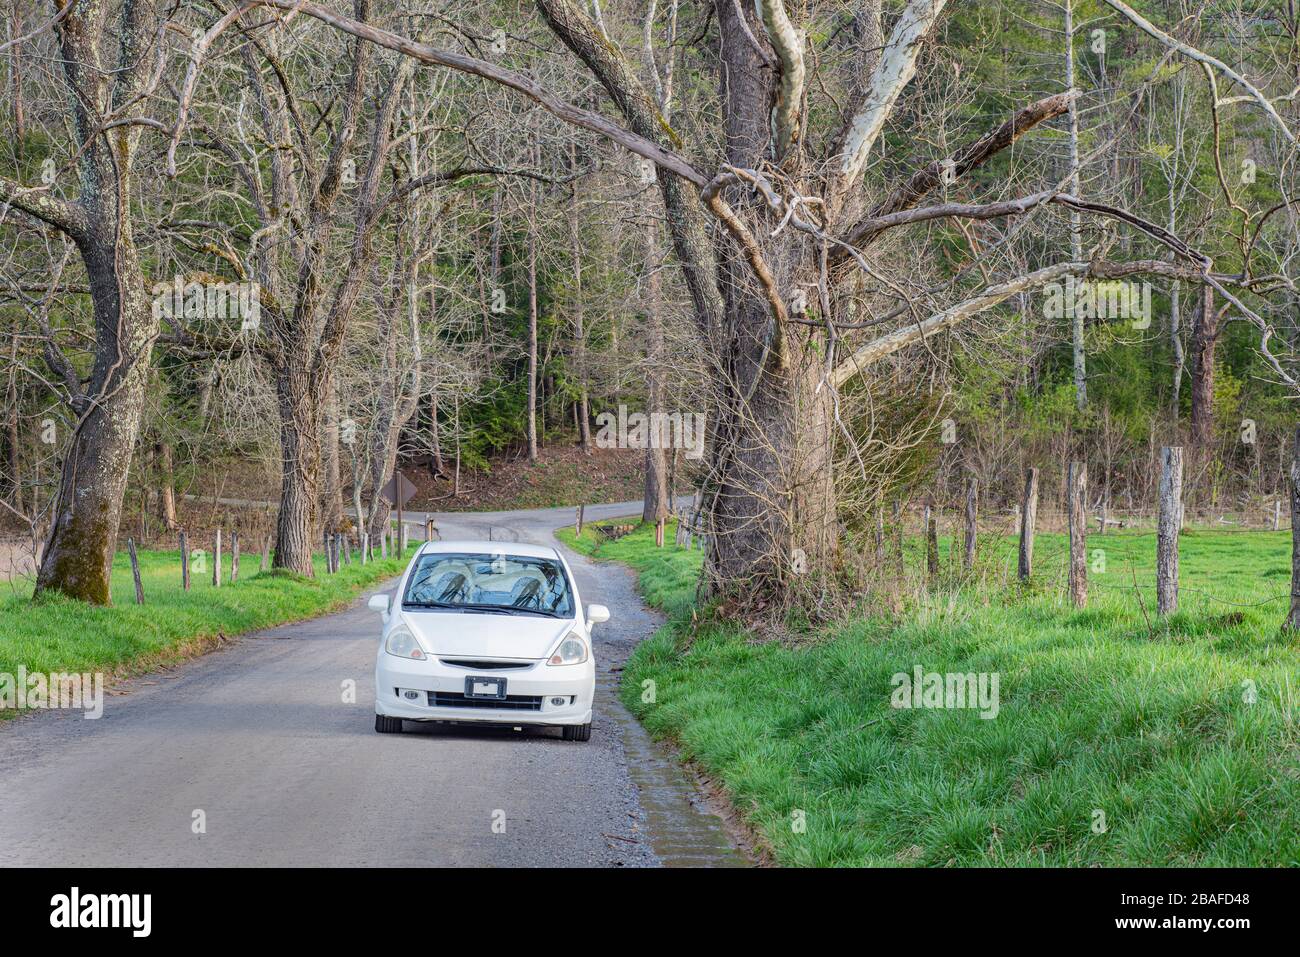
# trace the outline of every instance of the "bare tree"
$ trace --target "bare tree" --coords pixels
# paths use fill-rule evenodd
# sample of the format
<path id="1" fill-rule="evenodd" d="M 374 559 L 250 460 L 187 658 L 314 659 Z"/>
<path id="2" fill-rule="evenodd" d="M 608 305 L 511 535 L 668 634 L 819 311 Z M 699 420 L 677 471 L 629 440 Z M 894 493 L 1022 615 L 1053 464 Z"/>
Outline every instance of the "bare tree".
<path id="1" fill-rule="evenodd" d="M 137 188 L 136 169 L 143 129 L 162 125 L 141 112 L 158 81 L 166 51 L 155 4 L 123 2 L 110 12 L 104 4 L 75 1 L 59 7 L 53 20 L 59 60 L 68 93 L 69 156 L 80 188 L 74 197 L 62 198 L 43 186 L 30 187 L 0 175 L 0 201 L 67 235 L 80 254 L 93 303 L 95 339 L 93 370 L 85 387 L 67 359 L 56 350 L 49 353 L 68 391 L 66 397 L 76 418 L 64 455 L 57 500 L 36 583 L 36 592 L 55 591 L 96 604 L 109 603 L 109 576 L 131 459 L 140 424 L 152 348 L 160 326 L 147 293 L 130 207 Z"/>

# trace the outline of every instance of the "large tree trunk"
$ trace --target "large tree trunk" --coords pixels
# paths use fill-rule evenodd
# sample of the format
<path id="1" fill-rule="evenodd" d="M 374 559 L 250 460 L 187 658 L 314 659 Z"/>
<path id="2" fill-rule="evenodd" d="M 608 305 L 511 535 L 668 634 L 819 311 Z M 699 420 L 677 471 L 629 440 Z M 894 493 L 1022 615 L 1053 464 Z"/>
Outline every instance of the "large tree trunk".
<path id="1" fill-rule="evenodd" d="M 791 572 L 826 573 L 836 553 L 836 500 L 831 465 L 833 419 L 830 388 L 817 389 L 823 378 L 823 355 L 814 345 L 816 332 L 791 332 L 773 320 L 771 307 L 750 268 L 732 244 L 721 270 L 725 331 L 713 450 L 712 524 L 707 572 L 712 588 L 740 586 L 749 591 L 779 591 L 791 581 Z M 720 75 L 728 163 L 739 168 L 760 168 L 767 152 L 773 73 L 746 38 L 737 5 L 718 4 L 724 64 Z M 767 228 L 754 233 L 778 290 L 792 294 L 794 290 L 816 288 L 817 271 L 806 246 L 786 232 L 772 239 Z M 740 215 L 757 208 L 757 199 L 733 188 L 727 196 Z"/>
<path id="2" fill-rule="evenodd" d="M 89 396 L 95 397 L 85 410 L 63 464 L 52 522 L 36 584 L 36 594 L 51 591 L 103 606 L 110 603 L 109 579 L 128 474 L 141 419 L 149 373 L 149 353 L 159 325 L 147 298 L 129 230 L 125 229 L 118 245 L 87 242 L 82 249 L 94 303 L 97 349 Z"/>
<path id="3" fill-rule="evenodd" d="M 278 370 L 276 385 L 281 427 L 280 431 L 283 473 L 273 568 L 284 568 L 308 576 L 313 576 L 312 549 L 316 539 L 320 498 L 320 477 L 319 400 L 311 374 L 309 357 L 289 356 L 287 366 Z"/>
<path id="4" fill-rule="evenodd" d="M 729 240 L 722 248 L 738 257 L 721 265 L 709 236 L 708 219 L 693 186 L 661 168 L 657 173 L 676 257 L 691 296 L 712 379 L 721 384 L 709 419 L 708 454 L 711 469 L 703 502 L 709 521 L 707 580 L 711 590 L 726 586 L 770 593 L 789 581 L 796 547 L 804 552 L 802 567 L 817 571 L 835 550 L 835 498 L 830 467 L 831 389 L 819 389 L 822 359 L 805 333 L 790 335 L 774 326 L 771 311 L 749 268 Z M 721 38 L 720 92 L 729 164 L 754 169 L 765 163 L 775 75 L 754 48 L 738 15 L 753 18 L 740 4 L 717 4 Z M 636 133 L 663 143 L 666 135 L 660 116 L 630 66 L 609 46 L 575 0 L 539 0 L 538 8 L 559 37 L 592 68 Z M 804 282 L 815 282 L 818 272 L 789 230 L 773 240 L 766 220 L 759 234 L 778 288 L 790 296 Z M 733 187 L 726 198 L 737 206 L 743 195 Z"/>
<path id="5" fill-rule="evenodd" d="M 73 403 L 79 421 L 64 458 L 57 497 L 34 593 L 56 591 L 94 604 L 110 603 L 109 578 L 128 474 L 142 416 L 152 348 L 160 324 L 146 293 L 129 214 L 133 166 L 142 126 L 125 123 L 106 130 L 99 111 L 111 103 L 120 104 L 126 120 L 140 96 L 150 59 L 144 51 L 158 18 L 154 4 L 125 4 L 117 22 L 117 45 L 123 67 L 113 70 L 104 61 L 103 38 L 108 17 L 102 4 L 71 5 L 57 29 L 75 129 L 81 191 L 74 205 L 43 195 L 34 201 L 14 195 L 13 183 L 0 180 L 0 190 L 20 208 L 62 230 L 76 242 L 84 263 L 94 308 L 95 354 L 89 389 Z"/>

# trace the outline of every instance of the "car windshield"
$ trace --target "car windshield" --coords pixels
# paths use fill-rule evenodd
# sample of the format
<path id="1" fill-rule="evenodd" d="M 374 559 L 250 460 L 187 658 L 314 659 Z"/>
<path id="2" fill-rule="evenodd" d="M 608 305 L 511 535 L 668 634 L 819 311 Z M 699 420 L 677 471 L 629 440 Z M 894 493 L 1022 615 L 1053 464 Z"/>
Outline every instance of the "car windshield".
<path id="1" fill-rule="evenodd" d="M 504 554 L 430 553 L 419 557 L 409 579 L 402 603 L 407 607 L 453 609 L 494 613 L 530 613 L 558 617 L 572 617 L 574 607 L 570 585 L 559 560 Z"/>

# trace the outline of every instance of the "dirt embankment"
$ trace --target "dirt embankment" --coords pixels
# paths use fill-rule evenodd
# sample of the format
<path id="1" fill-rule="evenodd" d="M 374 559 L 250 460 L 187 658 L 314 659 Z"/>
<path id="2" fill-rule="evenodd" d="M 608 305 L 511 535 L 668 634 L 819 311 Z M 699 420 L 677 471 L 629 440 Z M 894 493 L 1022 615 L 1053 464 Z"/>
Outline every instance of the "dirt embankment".
<path id="1" fill-rule="evenodd" d="M 543 508 L 639 499 L 644 491 L 644 453 L 636 450 L 594 449 L 588 456 L 578 447 L 565 443 L 540 450 L 537 463 L 529 463 L 526 454 L 495 460 L 489 471 L 460 473 L 459 494 L 455 496 L 452 476 L 433 478 L 425 466 L 404 467 L 403 472 L 420 489 L 407 508 L 432 511 L 493 511 Z M 449 470 L 455 464 L 448 460 L 445 465 Z"/>

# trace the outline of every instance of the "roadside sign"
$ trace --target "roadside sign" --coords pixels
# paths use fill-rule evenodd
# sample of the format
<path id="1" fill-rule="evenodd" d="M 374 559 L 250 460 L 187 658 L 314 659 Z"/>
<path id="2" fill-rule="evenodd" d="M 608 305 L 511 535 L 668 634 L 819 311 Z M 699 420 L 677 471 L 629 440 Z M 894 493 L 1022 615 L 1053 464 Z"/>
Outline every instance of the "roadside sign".
<path id="1" fill-rule="evenodd" d="M 389 504 L 397 507 L 399 511 L 406 505 L 417 491 L 417 487 L 399 471 L 395 471 L 393 478 L 380 490 L 380 496 L 386 500 Z"/>

